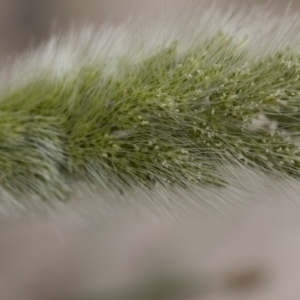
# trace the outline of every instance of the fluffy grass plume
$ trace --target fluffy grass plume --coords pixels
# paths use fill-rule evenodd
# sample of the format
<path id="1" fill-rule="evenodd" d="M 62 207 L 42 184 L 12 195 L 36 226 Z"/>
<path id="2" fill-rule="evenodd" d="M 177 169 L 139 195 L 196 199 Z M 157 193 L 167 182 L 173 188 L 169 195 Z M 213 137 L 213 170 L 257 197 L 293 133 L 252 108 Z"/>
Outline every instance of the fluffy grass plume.
<path id="1" fill-rule="evenodd" d="M 299 147 L 295 142 L 299 132 L 300 65 L 299 60 L 299 23 L 296 15 L 289 15 L 280 20 L 266 16 L 267 11 L 255 7 L 247 14 L 240 8 L 235 12 L 233 6 L 225 7 L 214 1 L 205 8 L 201 7 L 187 23 L 185 15 L 175 22 L 158 22 L 154 24 L 140 24 L 140 30 L 129 24 L 118 27 L 105 27 L 101 30 L 85 29 L 54 37 L 38 51 L 27 54 L 2 72 L 0 103 L 0 177 L 1 203 L 22 198 L 26 195 L 48 201 L 70 199 L 77 182 L 85 182 L 110 190 L 119 190 L 140 188 L 150 190 L 158 186 L 226 186 L 228 176 L 222 171 L 226 165 L 241 166 L 281 177 L 299 178 Z"/>

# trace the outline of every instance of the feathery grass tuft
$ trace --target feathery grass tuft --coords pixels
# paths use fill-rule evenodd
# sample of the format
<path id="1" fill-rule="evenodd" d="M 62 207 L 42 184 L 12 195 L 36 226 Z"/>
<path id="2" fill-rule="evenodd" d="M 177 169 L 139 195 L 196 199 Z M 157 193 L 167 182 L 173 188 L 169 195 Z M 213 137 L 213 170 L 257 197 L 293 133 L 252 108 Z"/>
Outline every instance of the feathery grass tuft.
<path id="1" fill-rule="evenodd" d="M 294 140 L 299 134 L 300 101 L 300 53 L 291 47 L 255 57 L 251 55 L 247 37 L 237 38 L 225 32 L 220 31 L 187 49 L 178 51 L 180 41 L 175 40 L 170 44 L 157 46 L 151 55 L 135 61 L 131 56 L 96 62 L 86 62 L 70 77 L 68 72 L 58 80 L 52 80 L 47 73 L 1 95 L 0 108 L 0 187 L 3 192 L 15 196 L 23 194 L 34 194 L 46 200 L 68 198 L 70 189 L 78 181 L 93 183 L 104 188 L 119 189 L 138 186 L 151 189 L 158 185 L 174 185 L 186 187 L 194 185 L 226 185 L 226 180 L 219 171 L 220 166 L 228 164 L 245 165 L 252 168 L 280 176 L 299 177 L 299 148 Z M 107 66 L 117 64 L 118 74 L 107 72 Z"/>

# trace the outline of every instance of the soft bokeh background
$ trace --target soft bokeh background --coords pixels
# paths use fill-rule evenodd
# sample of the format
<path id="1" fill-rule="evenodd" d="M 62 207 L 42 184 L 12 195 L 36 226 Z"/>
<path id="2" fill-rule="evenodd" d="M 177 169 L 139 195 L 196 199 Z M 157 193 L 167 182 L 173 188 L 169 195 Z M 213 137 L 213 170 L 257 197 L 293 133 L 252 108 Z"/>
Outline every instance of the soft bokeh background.
<path id="1" fill-rule="evenodd" d="M 84 23 L 100 24 L 108 19 L 115 23 L 119 23 L 131 16 L 139 15 L 140 13 L 154 17 L 157 12 L 164 9 L 167 10 L 166 3 L 170 3 L 175 7 L 180 5 L 191 6 L 199 4 L 202 0 L 102 0 L 0 0 L 0 62 L 9 55 L 12 56 L 23 51 L 29 47 L 36 46 L 42 41 L 46 39 L 54 28 L 64 29 L 71 25 Z M 289 0 L 273 0 L 273 4 L 277 5 L 276 14 L 281 14 L 288 5 Z M 254 2 L 269 3 L 271 0 L 235 0 L 239 2 L 243 1 L 251 3 Z M 292 4 L 293 9 L 300 9 L 300 0 L 294 0 Z"/>

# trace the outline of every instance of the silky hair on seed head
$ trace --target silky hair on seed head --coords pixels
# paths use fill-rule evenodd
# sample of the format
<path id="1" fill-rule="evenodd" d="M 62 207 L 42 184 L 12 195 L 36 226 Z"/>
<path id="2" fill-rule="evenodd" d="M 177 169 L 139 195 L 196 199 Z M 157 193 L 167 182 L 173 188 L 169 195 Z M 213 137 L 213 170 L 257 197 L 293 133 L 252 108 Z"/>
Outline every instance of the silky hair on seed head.
<path id="1" fill-rule="evenodd" d="M 228 185 L 227 166 L 234 166 L 250 172 L 257 171 L 282 180 L 293 180 L 298 178 L 299 150 L 296 142 L 298 131 L 298 72 L 299 22 L 296 14 L 287 14 L 281 20 L 270 16 L 259 5 L 247 10 L 242 6 L 230 4 L 226 7 L 214 1 L 203 4 L 188 18 L 190 11 L 176 18 L 170 16 L 163 21 L 136 26 L 133 20 L 122 26 L 105 26 L 101 29 L 86 28 L 51 38 L 44 46 L 18 60 L 2 72 L 0 106 L 1 122 L 0 151 L 1 193 L 2 203 L 17 203 L 24 206 L 27 198 L 40 199 L 42 203 L 69 200 L 76 196 L 78 183 L 86 184 L 86 190 L 94 186 L 113 193 L 138 191 L 142 194 L 151 194 L 158 186 L 166 192 L 173 188 L 195 189 L 224 188 Z"/>

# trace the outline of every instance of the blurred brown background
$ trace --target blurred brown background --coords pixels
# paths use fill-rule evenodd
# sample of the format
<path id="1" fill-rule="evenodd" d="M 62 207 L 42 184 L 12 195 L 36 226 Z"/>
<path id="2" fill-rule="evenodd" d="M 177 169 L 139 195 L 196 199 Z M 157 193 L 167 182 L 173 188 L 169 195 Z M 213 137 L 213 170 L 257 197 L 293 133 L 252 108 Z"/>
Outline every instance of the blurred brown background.
<path id="1" fill-rule="evenodd" d="M 182 5 L 196 5 L 202 0 L 103 0 L 0 0 L 0 62 L 8 56 L 14 56 L 30 46 L 36 46 L 47 37 L 53 28 L 63 29 L 71 25 L 84 23 L 91 23 L 100 24 L 107 20 L 117 23 L 128 18 L 130 16 L 142 13 L 146 15 L 154 16 L 157 11 L 157 5 L 159 10 L 166 9 L 165 4 L 170 3 L 175 6 Z M 285 0 L 272 0 L 277 7 L 276 13 L 283 13 L 284 9 L 288 5 L 289 1 Z M 300 7 L 300 0 L 294 0 L 292 4 L 294 10 Z M 271 0 L 246 0 L 246 2 L 257 2 L 266 3 Z M 223 2 L 222 0 L 217 1 Z"/>

